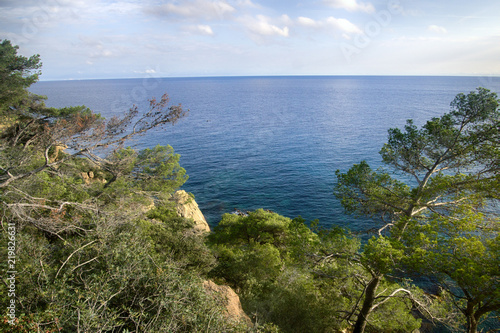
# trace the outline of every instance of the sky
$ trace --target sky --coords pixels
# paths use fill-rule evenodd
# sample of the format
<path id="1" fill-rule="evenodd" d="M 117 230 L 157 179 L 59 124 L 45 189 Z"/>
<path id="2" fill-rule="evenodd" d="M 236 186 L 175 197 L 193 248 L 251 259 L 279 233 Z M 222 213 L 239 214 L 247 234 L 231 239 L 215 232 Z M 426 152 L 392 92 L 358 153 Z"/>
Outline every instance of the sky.
<path id="1" fill-rule="evenodd" d="M 500 1 L 496 0 L 286 0 L 126 0 L 122 1 L 102 0 L 0 0 L 0 39 L 8 39 L 19 46 L 19 53 L 26 56 L 40 54 L 43 64 L 41 80 L 121 78 L 281 75 L 461 75 L 500 76 Z"/>

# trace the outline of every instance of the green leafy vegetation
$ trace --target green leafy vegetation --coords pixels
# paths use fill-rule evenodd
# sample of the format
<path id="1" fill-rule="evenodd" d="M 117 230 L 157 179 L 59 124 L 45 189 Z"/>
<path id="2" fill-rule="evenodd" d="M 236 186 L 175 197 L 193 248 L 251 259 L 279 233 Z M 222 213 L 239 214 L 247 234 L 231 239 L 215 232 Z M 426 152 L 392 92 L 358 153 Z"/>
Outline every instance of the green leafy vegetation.
<path id="1" fill-rule="evenodd" d="M 379 152 L 389 170 L 372 170 L 366 162 L 355 165 L 345 173 L 337 172 L 338 183 L 334 192 L 341 201 L 347 212 L 371 217 L 380 222 L 378 238 L 372 239 L 371 244 L 386 240 L 395 251 L 375 251 L 376 255 L 371 258 L 372 265 L 384 264 L 379 276 L 384 276 L 396 269 L 433 277 L 453 301 L 456 311 L 462 314 L 467 332 L 476 332 L 481 319 L 491 312 L 500 310 L 499 294 L 500 258 L 497 253 L 499 225 L 497 204 L 499 199 L 500 114 L 498 96 L 483 87 L 466 95 L 458 94 L 451 104 L 451 111 L 445 115 L 428 120 L 420 129 L 409 120 L 403 131 L 399 129 L 390 129 L 388 141 Z M 362 332 L 373 306 L 371 297 L 365 297 L 366 312 L 364 316 L 359 317 L 354 332 Z M 379 289 L 375 278 L 373 288 Z M 410 177 L 412 181 L 404 182 L 405 177 Z"/>
<path id="2" fill-rule="evenodd" d="M 368 254 L 360 253 L 360 241 L 342 229 L 312 231 L 301 218 L 291 219 L 263 210 L 257 210 L 245 216 L 226 214 L 210 236 L 209 241 L 218 259 L 217 265 L 212 271 L 214 278 L 228 284 L 240 292 L 245 310 L 254 315 L 257 321 L 274 323 L 284 332 L 337 332 L 350 327 L 360 310 L 358 301 L 363 297 L 364 287 L 371 277 L 372 270 L 364 262 Z M 411 316 L 412 302 L 407 298 L 386 298 L 378 305 L 370 324 L 371 330 L 402 332 L 412 331 L 420 326 L 420 320 Z M 388 295 L 402 286 L 384 279 L 380 281 Z"/>
<path id="3" fill-rule="evenodd" d="M 498 212 L 500 122 L 497 95 L 481 87 L 467 95 L 459 94 L 451 104 L 451 112 L 427 122 L 420 129 L 409 120 L 404 129 L 392 129 L 380 153 L 387 169 L 374 170 L 363 160 L 345 172 L 337 171 L 335 194 L 348 213 L 364 216 L 375 224 L 378 234 L 364 241 L 342 228 L 321 229 L 316 220 L 309 223 L 298 217 L 293 219 L 262 209 L 240 215 L 226 214 L 208 236 L 193 232 L 194 221 L 178 216 L 172 194 L 189 178 L 179 163 L 179 157 L 170 146 L 158 146 L 138 151 L 126 146 L 127 140 L 158 127 L 175 123 L 187 114 L 180 106 L 168 106 L 168 96 L 152 100 L 145 111 L 134 106 L 120 118 L 105 119 L 85 107 L 47 108 L 43 97 L 30 94 L 26 89 L 38 79 L 40 64 L 39 56 L 27 58 L 17 55 L 17 48 L 4 40 L 0 44 L 0 174 L 1 218 L 0 253 L 9 260 L 0 260 L 2 287 L 0 291 L 0 332 L 414 332 L 420 328 L 446 327 L 451 331 L 478 332 L 484 319 L 498 322 L 500 291 L 500 244 Z M 234 288 L 253 323 L 229 318 L 223 302 L 203 287 L 208 279 Z M 437 290 L 432 294 L 419 288 L 412 279 L 430 278 Z"/>
<path id="4" fill-rule="evenodd" d="M 17 48 L 4 40 L 0 45 L 1 80 L 0 184 L 2 231 L 0 235 L 2 286 L 0 293 L 0 332 L 224 332 L 247 331 L 246 325 L 227 320 L 222 303 L 206 292 L 203 286 L 205 275 L 214 265 L 215 260 L 202 238 L 191 233 L 192 221 L 177 216 L 169 199 L 172 193 L 187 180 L 186 172 L 179 164 L 179 156 L 168 146 L 137 151 L 125 146 L 126 140 L 156 127 L 174 123 L 186 114 L 180 106 L 168 106 L 168 98 L 165 94 L 160 101 L 151 100 L 149 110 L 142 111 L 134 106 L 120 118 L 105 119 L 83 106 L 58 109 L 46 107 L 42 97 L 30 94 L 26 89 L 37 77 L 36 71 L 40 66 L 38 55 L 28 59 L 16 55 Z M 13 303 L 15 312 L 5 311 Z"/>

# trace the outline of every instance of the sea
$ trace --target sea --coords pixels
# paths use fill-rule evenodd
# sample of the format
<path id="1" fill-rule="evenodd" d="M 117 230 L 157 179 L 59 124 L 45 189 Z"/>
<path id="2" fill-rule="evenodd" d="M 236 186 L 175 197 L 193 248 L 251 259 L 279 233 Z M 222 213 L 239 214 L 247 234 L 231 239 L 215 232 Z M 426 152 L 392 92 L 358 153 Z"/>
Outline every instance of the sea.
<path id="1" fill-rule="evenodd" d="M 416 125 L 420 126 L 433 117 L 438 117 L 450 111 L 450 103 L 458 93 L 468 93 L 480 86 L 500 94 L 500 77 L 348 76 L 274 76 L 270 77 L 214 77 L 115 79 L 92 80 L 40 81 L 29 88 L 32 92 L 47 96 L 47 105 L 57 107 L 84 105 L 105 117 L 119 116 L 134 105 L 146 110 L 150 99 L 167 93 L 172 105 L 181 104 L 189 115 L 174 125 L 154 130 L 128 143 L 137 149 L 150 148 L 159 145 L 171 145 L 180 156 L 180 163 L 190 177 L 181 188 L 194 194 L 197 203 L 211 226 L 217 225 L 223 214 L 237 210 L 246 211 L 264 208 L 291 218 L 300 216 L 307 221 L 317 220 L 322 227 L 340 226 L 361 233 L 377 226 L 377 221 L 346 215 L 332 191 L 336 182 L 335 170 L 346 171 L 354 164 L 366 160 L 373 168 L 384 167 L 379 152 L 385 142 L 389 128 L 403 127 L 408 119 L 413 119 Z"/>

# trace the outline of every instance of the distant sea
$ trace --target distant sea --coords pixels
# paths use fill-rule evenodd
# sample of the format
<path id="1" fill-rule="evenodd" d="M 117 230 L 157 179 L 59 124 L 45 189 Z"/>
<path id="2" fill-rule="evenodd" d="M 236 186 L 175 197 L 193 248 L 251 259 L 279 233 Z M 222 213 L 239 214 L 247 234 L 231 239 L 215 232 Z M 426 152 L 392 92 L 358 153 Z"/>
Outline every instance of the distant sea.
<path id="1" fill-rule="evenodd" d="M 318 219 L 321 226 L 341 225 L 355 231 L 362 231 L 374 227 L 374 222 L 345 215 L 341 206 L 333 194 L 336 169 L 345 171 L 353 164 L 366 159 L 374 169 L 382 165 L 379 150 L 386 141 L 388 128 L 404 126 L 407 119 L 413 119 L 419 127 L 429 119 L 449 111 L 451 102 L 458 93 L 468 93 L 481 86 L 500 93 L 500 77 L 491 77 L 315 76 L 281 77 L 239 77 L 161 78 L 65 81 L 41 81 L 31 87 L 31 92 L 48 96 L 47 105 L 57 107 L 83 104 L 106 117 L 121 114 L 134 104 L 143 108 L 147 107 L 147 99 L 168 93 L 173 104 L 181 103 L 190 114 L 176 125 L 153 131 L 129 144 L 139 148 L 152 147 L 158 144 L 172 146 L 181 157 L 180 163 L 186 169 L 189 179 L 182 188 L 192 193 L 211 226 L 216 225 L 224 213 L 240 210 L 268 209 L 292 218 L 300 215 L 308 221 Z"/>

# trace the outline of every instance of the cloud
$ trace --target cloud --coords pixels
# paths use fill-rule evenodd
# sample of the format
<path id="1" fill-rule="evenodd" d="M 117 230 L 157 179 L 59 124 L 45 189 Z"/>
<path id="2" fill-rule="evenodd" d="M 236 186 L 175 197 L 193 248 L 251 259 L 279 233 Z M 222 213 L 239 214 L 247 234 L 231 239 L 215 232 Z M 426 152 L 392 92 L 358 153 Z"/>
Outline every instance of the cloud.
<path id="1" fill-rule="evenodd" d="M 194 34 L 210 36 L 214 35 L 214 33 L 212 29 L 209 25 L 200 25 L 187 26 L 186 31 L 191 33 Z"/>
<path id="2" fill-rule="evenodd" d="M 429 25 L 427 28 L 428 31 L 435 33 L 441 34 L 445 34 L 447 33 L 447 29 L 441 26 L 433 25 Z"/>
<path id="3" fill-rule="evenodd" d="M 42 4 L 31 1 L 0 1 L 0 31 L 9 30 L 11 32 L 15 31 L 21 34 L 22 39 L 31 39 L 41 31 L 47 28 L 52 28 L 62 23 L 71 24 L 75 17 L 75 9 L 69 6 L 63 6 L 56 3 L 48 3 Z"/>
<path id="4" fill-rule="evenodd" d="M 247 29 L 253 34 L 260 36 L 274 36 L 289 37 L 289 27 L 285 25 L 285 26 L 280 28 L 276 25 L 271 23 L 272 19 L 263 15 L 259 15 L 256 17 L 247 17 L 242 20 Z M 285 21 L 290 21 L 289 16 L 284 15 L 278 20 Z"/>
<path id="5" fill-rule="evenodd" d="M 297 20 L 297 24 L 304 27 L 308 28 L 321 29 L 327 31 L 332 29 L 335 31 L 340 31 L 347 34 L 362 34 L 362 30 L 354 24 L 349 21 L 349 20 L 341 18 L 329 17 L 324 20 L 314 20 L 310 18 L 306 17 L 299 17 Z"/>
<path id="6" fill-rule="evenodd" d="M 340 30 L 347 33 L 361 34 L 363 32 L 358 27 L 346 19 L 338 19 L 333 17 L 329 17 L 327 20 L 327 24 Z"/>
<path id="7" fill-rule="evenodd" d="M 165 16 L 176 16 L 185 18 L 196 19 L 219 20 L 226 18 L 236 11 L 234 7 L 223 1 L 196 0 L 192 1 L 184 1 L 178 4 L 172 3 L 173 2 L 145 9 L 147 13 Z"/>
<path id="8" fill-rule="evenodd" d="M 139 74 L 148 74 L 150 75 L 157 74 L 157 71 L 154 69 L 147 69 L 145 70 L 135 70 L 132 72 Z"/>
<path id="9" fill-rule="evenodd" d="M 307 17 L 300 17 L 297 19 L 297 23 L 301 26 L 312 28 L 316 28 L 320 27 L 321 23 L 317 21 Z"/>
<path id="10" fill-rule="evenodd" d="M 251 0 L 239 0 L 236 2 L 238 6 L 252 8 L 261 8 L 261 6 L 252 2 Z"/>
<path id="11" fill-rule="evenodd" d="M 370 3 L 358 3 L 357 0 L 324 0 L 324 3 L 331 7 L 336 8 L 344 9 L 348 11 L 361 11 L 369 13 L 373 13 L 375 10 L 372 4 Z"/>
<path id="12" fill-rule="evenodd" d="M 117 35 L 111 36 L 105 36 L 98 38 L 80 35 L 78 38 L 80 42 L 73 45 L 73 52 L 77 52 L 82 55 L 86 55 L 88 64 L 92 64 L 99 60 L 107 58 L 116 58 L 128 53 L 125 47 L 121 43 L 125 37 Z"/>

